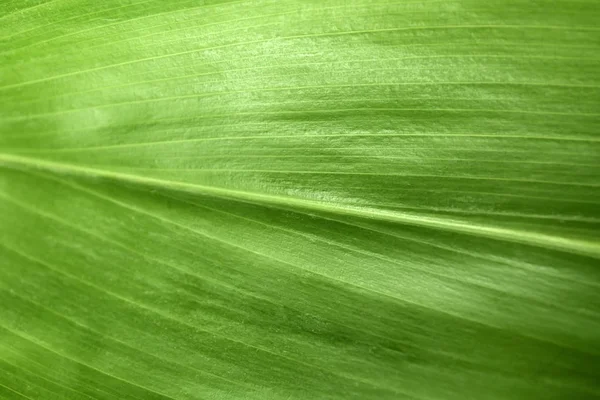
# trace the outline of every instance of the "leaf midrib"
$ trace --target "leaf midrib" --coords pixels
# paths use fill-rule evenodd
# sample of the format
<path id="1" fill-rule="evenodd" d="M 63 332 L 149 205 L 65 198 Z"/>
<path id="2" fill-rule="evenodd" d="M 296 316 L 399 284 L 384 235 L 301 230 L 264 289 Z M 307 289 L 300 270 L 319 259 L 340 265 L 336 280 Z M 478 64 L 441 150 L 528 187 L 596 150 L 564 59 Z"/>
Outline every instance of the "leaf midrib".
<path id="1" fill-rule="evenodd" d="M 142 176 L 38 159 L 16 155 L 0 153 L 0 167 L 21 170 L 31 169 L 74 176 L 102 178 L 149 187 L 229 199 L 254 204 L 260 204 L 278 208 L 291 209 L 304 213 L 321 212 L 360 218 L 428 228 L 490 238 L 497 240 L 518 243 L 568 252 L 600 259 L 600 243 L 514 229 L 510 229 L 489 225 L 478 224 L 467 221 L 441 217 L 420 216 L 396 211 L 327 203 L 313 200 L 215 187 L 204 185 L 146 177 Z"/>

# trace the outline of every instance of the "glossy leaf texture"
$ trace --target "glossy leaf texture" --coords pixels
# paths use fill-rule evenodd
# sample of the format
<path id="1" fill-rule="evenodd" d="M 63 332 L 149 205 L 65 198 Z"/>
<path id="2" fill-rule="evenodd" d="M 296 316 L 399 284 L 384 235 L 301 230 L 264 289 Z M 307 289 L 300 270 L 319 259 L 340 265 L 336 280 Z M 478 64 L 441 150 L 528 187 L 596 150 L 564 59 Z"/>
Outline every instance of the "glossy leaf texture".
<path id="1" fill-rule="evenodd" d="M 411 399 L 600 399 L 600 32 L 597 0 L 384 1 L 370 0 L 6 0 L 0 3 L 0 399 L 274 399 Z"/>

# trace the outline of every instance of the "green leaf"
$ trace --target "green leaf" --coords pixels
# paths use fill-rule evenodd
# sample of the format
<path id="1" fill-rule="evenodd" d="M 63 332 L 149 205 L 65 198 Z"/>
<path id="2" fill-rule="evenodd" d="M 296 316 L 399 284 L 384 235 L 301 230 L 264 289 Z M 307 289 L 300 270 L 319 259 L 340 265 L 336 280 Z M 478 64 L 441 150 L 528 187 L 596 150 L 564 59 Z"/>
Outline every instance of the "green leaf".
<path id="1" fill-rule="evenodd" d="M 307 399 L 477 399 L 600 399 L 600 38 L 598 1 L 586 0 L 396 1 L 342 0 L 104 0 L 4 0 L 0 8 L 0 399 Z"/>

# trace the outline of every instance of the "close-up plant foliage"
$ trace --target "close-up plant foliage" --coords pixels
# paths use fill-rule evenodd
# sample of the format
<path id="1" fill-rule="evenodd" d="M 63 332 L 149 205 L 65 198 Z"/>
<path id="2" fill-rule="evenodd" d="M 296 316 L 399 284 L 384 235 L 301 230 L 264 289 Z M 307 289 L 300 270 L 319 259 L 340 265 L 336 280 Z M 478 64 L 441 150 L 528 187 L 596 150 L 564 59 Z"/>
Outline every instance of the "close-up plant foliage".
<path id="1" fill-rule="evenodd" d="M 0 399 L 163 400 L 244 399 L 253 400 L 560 400 L 600 400 L 600 4 L 597 0 L 102 0 L 1 0 L 0 5 Z"/>

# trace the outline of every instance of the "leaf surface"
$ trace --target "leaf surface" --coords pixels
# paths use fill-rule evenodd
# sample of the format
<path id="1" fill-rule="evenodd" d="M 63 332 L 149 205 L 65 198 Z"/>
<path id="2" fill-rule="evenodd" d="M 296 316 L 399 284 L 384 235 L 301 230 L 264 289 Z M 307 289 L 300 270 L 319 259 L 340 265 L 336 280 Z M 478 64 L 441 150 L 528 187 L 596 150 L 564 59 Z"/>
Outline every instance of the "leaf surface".
<path id="1" fill-rule="evenodd" d="M 596 0 L 318 1 L 7 0 L 0 10 L 0 398 L 15 399 L 583 399 L 600 398 L 600 240 L 600 33 Z"/>

